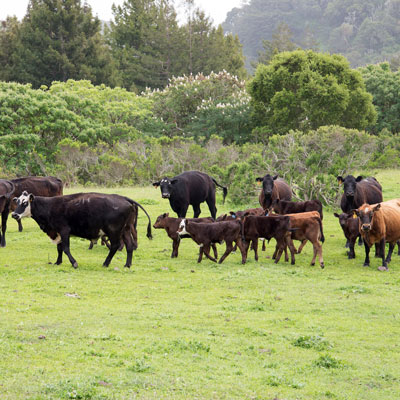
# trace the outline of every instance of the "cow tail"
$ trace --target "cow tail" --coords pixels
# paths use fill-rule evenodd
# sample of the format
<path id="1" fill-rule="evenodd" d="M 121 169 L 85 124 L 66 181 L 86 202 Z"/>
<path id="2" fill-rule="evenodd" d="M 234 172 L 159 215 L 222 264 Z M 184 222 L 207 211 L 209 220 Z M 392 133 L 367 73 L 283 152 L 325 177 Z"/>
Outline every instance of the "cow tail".
<path id="1" fill-rule="evenodd" d="M 320 218 L 318 219 L 320 227 L 321 239 L 322 244 L 325 240 L 325 238 L 323 232 L 322 222 Z"/>
<path id="2" fill-rule="evenodd" d="M 142 209 L 148 218 L 149 222 L 147 228 L 147 235 L 148 239 L 152 239 L 151 225 L 151 221 L 150 217 L 145 209 L 137 202 L 127 197 L 124 197 L 132 204 L 134 204 Z"/>
<path id="3" fill-rule="evenodd" d="M 223 189 L 223 204 L 225 203 L 225 199 L 227 195 L 228 189 L 225 187 L 221 185 L 213 178 L 212 179 L 215 185 Z"/>

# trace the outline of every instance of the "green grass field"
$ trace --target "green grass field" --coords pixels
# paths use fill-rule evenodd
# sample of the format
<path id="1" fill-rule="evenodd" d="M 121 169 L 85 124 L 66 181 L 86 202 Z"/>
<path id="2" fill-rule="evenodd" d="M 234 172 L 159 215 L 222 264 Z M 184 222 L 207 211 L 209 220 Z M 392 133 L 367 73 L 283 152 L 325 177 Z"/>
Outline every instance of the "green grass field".
<path id="1" fill-rule="evenodd" d="M 400 399 L 400 257 L 394 256 L 388 273 L 379 272 L 380 259 L 371 258 L 371 267 L 363 268 L 364 248 L 356 246 L 356 260 L 347 260 L 343 234 L 332 210 L 326 210 L 324 216 L 325 242 L 323 246 L 325 269 L 310 266 L 312 247 L 308 243 L 294 266 L 282 261 L 276 265 L 271 260 L 274 244 L 269 244 L 257 263 L 251 252 L 247 265 L 241 265 L 240 253 L 232 254 L 220 266 L 206 259 L 197 265 L 198 247 L 188 238 L 181 242 L 179 259 L 170 259 L 171 242 L 163 230 L 153 230 L 154 239 L 150 242 L 145 236 L 147 219 L 139 209 L 139 247 L 133 257 L 133 268 L 123 269 L 126 256 L 125 250 L 117 253 L 108 269 L 101 267 L 108 251 L 99 245 L 89 252 L 89 241 L 71 238 L 71 250 L 80 267 L 74 271 L 66 256 L 61 266 L 52 265 L 57 256 L 56 247 L 31 219 L 23 220 L 24 232 L 18 233 L 16 221 L 8 220 L 7 247 L 0 250 L 0 399 L 342 399 Z M 148 210 L 153 223 L 158 215 L 169 210 L 169 201 L 161 199 L 160 191 L 150 186 L 145 188 L 95 189 L 103 192 L 124 194 L 140 202 Z M 386 171 L 376 175 L 384 187 L 384 199 L 400 197 L 400 172 Z M 229 205 L 223 206 L 218 198 L 218 214 L 230 210 Z M 204 204 L 202 216 L 210 215 Z M 83 191 L 74 187 L 65 193 Z"/>

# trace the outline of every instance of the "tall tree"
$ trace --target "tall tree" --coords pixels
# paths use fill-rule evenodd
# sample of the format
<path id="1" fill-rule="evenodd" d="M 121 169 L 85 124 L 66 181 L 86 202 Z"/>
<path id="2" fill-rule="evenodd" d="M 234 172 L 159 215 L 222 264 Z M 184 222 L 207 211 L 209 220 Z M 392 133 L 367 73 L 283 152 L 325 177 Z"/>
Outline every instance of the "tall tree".
<path id="1" fill-rule="evenodd" d="M 19 34 L 20 24 L 15 16 L 13 17 L 9 17 L 4 21 L 0 21 L 0 80 L 6 81 L 10 80 L 13 68 L 12 63 L 12 57 L 15 51 L 16 47 L 17 39 Z"/>
<path id="2" fill-rule="evenodd" d="M 291 129 L 307 131 L 326 125 L 339 125 L 347 128 L 364 129 L 374 123 L 376 119 L 376 112 L 372 103 L 372 96 L 367 92 L 360 72 L 350 69 L 348 61 L 342 56 L 318 53 L 311 51 L 297 50 L 293 52 L 284 52 L 277 55 L 272 59 L 269 65 L 259 64 L 256 71 L 254 79 L 249 83 L 249 90 L 255 110 L 255 115 L 259 126 L 265 126 L 265 132 L 285 134 Z"/>
<path id="3" fill-rule="evenodd" d="M 110 54 L 100 34 L 100 22 L 97 17 L 93 17 L 91 9 L 85 2 L 82 6 L 81 0 L 29 0 L 27 13 L 22 22 L 15 50 L 12 56 L 12 62 L 13 72 L 9 78 L 22 83 L 31 83 L 35 88 L 44 85 L 50 85 L 52 81 L 65 81 L 71 78 L 76 79 L 89 79 L 96 84 L 104 83 L 114 85 L 113 70 Z"/>

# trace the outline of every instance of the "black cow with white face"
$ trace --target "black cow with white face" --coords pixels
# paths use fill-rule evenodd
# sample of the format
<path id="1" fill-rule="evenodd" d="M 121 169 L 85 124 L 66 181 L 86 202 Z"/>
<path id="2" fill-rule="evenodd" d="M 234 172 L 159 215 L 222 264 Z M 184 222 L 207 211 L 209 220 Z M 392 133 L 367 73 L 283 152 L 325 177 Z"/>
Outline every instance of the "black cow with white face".
<path id="1" fill-rule="evenodd" d="M 80 193 L 62 196 L 50 197 L 35 196 L 25 192 L 18 198 L 13 198 L 17 205 L 16 209 L 11 215 L 18 220 L 24 217 L 32 217 L 57 246 L 58 256 L 56 263 L 58 265 L 62 263 L 62 256 L 63 252 L 67 255 L 73 267 L 77 269 L 77 263 L 70 251 L 70 235 L 92 240 L 106 235 L 110 241 L 110 248 L 109 253 L 103 265 L 107 267 L 110 263 L 122 240 L 127 250 L 127 258 L 125 267 L 131 267 L 132 253 L 136 247 L 135 238 L 131 231 L 139 207 L 145 212 L 149 220 L 147 235 L 151 239 L 151 221 L 147 213 L 140 204 L 128 198 L 114 194 L 88 193 Z"/>
<path id="2" fill-rule="evenodd" d="M 0 247 L 5 247 L 6 245 L 5 234 L 7 225 L 7 221 L 10 208 L 11 198 L 15 190 L 15 186 L 11 181 L 0 179 L 0 204 L 1 224 L 0 243 Z"/>
<path id="3" fill-rule="evenodd" d="M 201 212 L 200 205 L 202 202 L 206 202 L 209 208 L 212 218 L 216 219 L 215 192 L 215 187 L 218 186 L 223 189 L 223 199 L 225 199 L 227 192 L 227 188 L 220 185 L 217 181 L 206 174 L 198 171 L 187 171 L 173 178 L 163 177 L 160 181 L 152 183 L 154 187 L 160 186 L 162 198 L 169 199 L 172 210 L 177 214 L 179 218 L 185 218 L 189 205 L 192 205 L 194 212 L 194 218 L 198 218 Z"/>

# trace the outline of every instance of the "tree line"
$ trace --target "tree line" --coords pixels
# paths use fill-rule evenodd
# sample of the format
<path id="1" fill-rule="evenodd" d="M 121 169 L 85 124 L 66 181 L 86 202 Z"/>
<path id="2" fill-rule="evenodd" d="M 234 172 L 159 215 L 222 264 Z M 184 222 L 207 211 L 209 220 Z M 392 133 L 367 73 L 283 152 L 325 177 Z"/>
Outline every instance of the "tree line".
<path id="1" fill-rule="evenodd" d="M 65 81 L 69 79 L 85 79 L 97 84 L 105 84 L 112 87 L 119 86 L 139 93 L 146 88 L 163 88 L 173 76 L 196 74 L 200 72 L 206 74 L 224 69 L 240 77 L 245 77 L 244 58 L 238 37 L 230 34 L 225 35 L 221 27 L 215 28 L 204 12 L 194 7 L 191 0 L 186 0 L 187 20 L 182 26 L 178 25 L 177 16 L 172 0 L 126 0 L 122 6 L 112 6 L 114 20 L 106 25 L 93 15 L 90 6 L 80 0 L 30 0 L 25 17 L 19 22 L 16 17 L 9 17 L 0 25 L 0 80 L 31 84 L 35 89 L 44 85 L 49 87 L 53 81 Z"/>

